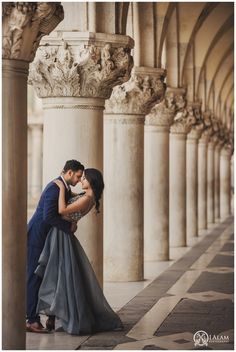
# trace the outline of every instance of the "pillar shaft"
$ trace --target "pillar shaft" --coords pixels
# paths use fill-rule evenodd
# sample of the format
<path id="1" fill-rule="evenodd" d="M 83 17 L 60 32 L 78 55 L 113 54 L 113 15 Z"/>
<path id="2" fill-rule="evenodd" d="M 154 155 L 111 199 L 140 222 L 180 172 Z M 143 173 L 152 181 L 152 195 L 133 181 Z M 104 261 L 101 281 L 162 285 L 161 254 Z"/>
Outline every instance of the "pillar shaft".
<path id="1" fill-rule="evenodd" d="M 198 201 L 197 194 L 197 184 L 198 162 L 198 143 L 199 133 L 196 131 L 192 131 L 187 138 L 187 167 L 186 165 L 187 171 L 187 186 L 186 184 L 187 190 L 187 210 L 186 208 L 187 214 L 187 239 L 197 236 L 198 222 L 198 212 L 197 205 Z"/>
<path id="2" fill-rule="evenodd" d="M 144 174 L 144 255 L 144 260 L 169 260 L 169 128 L 161 126 L 145 126 L 145 141 Z"/>
<path id="3" fill-rule="evenodd" d="M 199 141 L 198 148 L 198 230 L 208 229 L 207 228 L 207 145 L 208 141 L 205 137 L 201 137 Z"/>
<path id="4" fill-rule="evenodd" d="M 208 143 L 207 154 L 207 223 L 212 225 L 215 221 L 214 206 L 214 142 L 210 142 Z"/>
<path id="5" fill-rule="evenodd" d="M 105 280 L 112 281 L 138 281 L 143 279 L 143 161 L 144 115 L 113 115 L 106 114 L 104 122 L 104 169 L 105 185 L 104 204 L 105 220 L 104 229 L 105 239 L 104 237 L 105 263 L 104 272 Z"/>
<path id="6" fill-rule="evenodd" d="M 2 87 L 3 117 L 3 234 L 2 242 L 3 254 L 3 286 L 2 319 L 3 323 L 2 336 L 2 349 L 7 350 L 25 350 L 25 335 L 26 299 L 26 273 L 27 193 L 27 80 L 29 63 L 33 60 L 40 40 L 45 34 L 49 34 L 63 18 L 63 7 L 58 3 L 36 3 L 4 2 L 2 6 L 2 55 L 3 83 Z"/>
<path id="7" fill-rule="evenodd" d="M 2 271 L 3 275 L 2 280 L 2 314 L 3 328 L 2 332 L 3 344 L 3 349 L 25 349 L 25 311 L 26 313 L 25 298 L 26 246 L 27 218 L 27 85 L 28 63 L 20 60 L 9 60 L 5 59 L 2 63 L 3 75 L 3 88 L 2 92 L 3 114 L 3 187 L 2 191 L 3 199 L 3 215 L 2 244 L 3 250 Z M 9 102 L 9 95 L 11 99 Z"/>
<path id="8" fill-rule="evenodd" d="M 221 150 L 220 157 L 220 216 L 221 220 L 225 219 L 226 217 L 230 215 L 230 202 L 231 198 L 230 191 L 230 164 L 231 154 L 227 149 L 223 147 Z"/>
<path id="9" fill-rule="evenodd" d="M 44 186 L 52 179 L 59 175 L 66 160 L 73 159 L 81 161 L 85 168 L 90 167 L 96 168 L 103 171 L 103 119 L 104 99 L 92 98 L 68 97 L 61 97 L 59 98 L 43 98 L 44 118 L 43 151 L 43 180 Z M 92 211 L 78 223 L 77 235 L 89 258 L 99 280 L 102 284 L 103 276 L 103 231 L 102 210 L 97 216 L 95 211 Z"/>
<path id="10" fill-rule="evenodd" d="M 170 216 L 170 246 L 174 247 L 186 245 L 186 134 L 180 134 L 170 133 L 170 185 L 169 192 L 170 198 L 169 202 Z"/>
<path id="11" fill-rule="evenodd" d="M 43 135 L 43 126 L 40 124 L 31 124 L 31 139 L 32 157 L 31 155 L 32 160 L 31 164 L 32 168 L 31 173 L 31 191 L 30 191 L 32 199 L 37 200 L 39 197 L 42 190 L 42 164 L 43 162 L 42 157 Z"/>
<path id="12" fill-rule="evenodd" d="M 217 144 L 214 151 L 214 208 L 215 220 L 220 219 L 220 152 L 221 146 L 218 144 Z"/>
<path id="13" fill-rule="evenodd" d="M 153 261 L 160 260 L 169 260 L 169 129 L 174 117 L 174 109 L 173 92 L 169 91 L 165 93 L 165 100 L 161 103 L 156 105 L 146 117 L 145 121 L 144 168 L 144 260 L 149 260 Z"/>

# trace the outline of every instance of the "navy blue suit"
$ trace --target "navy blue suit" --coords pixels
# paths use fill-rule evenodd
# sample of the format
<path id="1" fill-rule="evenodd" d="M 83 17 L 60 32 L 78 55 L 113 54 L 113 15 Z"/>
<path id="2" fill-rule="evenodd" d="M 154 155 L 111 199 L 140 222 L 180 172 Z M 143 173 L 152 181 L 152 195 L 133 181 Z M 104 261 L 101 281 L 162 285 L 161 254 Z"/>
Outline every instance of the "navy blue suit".
<path id="1" fill-rule="evenodd" d="M 41 283 L 41 279 L 34 272 L 38 264 L 38 260 L 43 249 L 48 232 L 52 227 L 56 227 L 69 234 L 71 233 L 71 223 L 63 219 L 58 212 L 59 187 L 52 181 L 47 185 L 42 194 L 35 212 L 28 225 L 27 256 L 27 317 L 29 324 L 40 320 L 39 316 L 36 314 L 36 310 L 38 298 L 38 291 Z M 65 190 L 66 203 L 71 196 L 71 191 Z"/>

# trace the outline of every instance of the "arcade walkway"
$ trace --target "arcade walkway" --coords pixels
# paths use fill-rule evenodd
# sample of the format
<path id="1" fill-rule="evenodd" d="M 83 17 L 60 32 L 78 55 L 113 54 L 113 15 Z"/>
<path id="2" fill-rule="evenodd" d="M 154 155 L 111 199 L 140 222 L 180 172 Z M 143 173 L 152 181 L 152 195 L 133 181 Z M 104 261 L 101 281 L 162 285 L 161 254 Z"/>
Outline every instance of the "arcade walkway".
<path id="1" fill-rule="evenodd" d="M 145 275 L 148 279 L 143 282 L 105 284 L 105 292 L 108 299 L 114 309 L 118 310 L 125 326 L 125 331 L 102 333 L 91 336 L 71 336 L 63 332 L 59 332 L 41 335 L 27 333 L 27 349 L 68 350 L 78 349 L 95 350 L 115 349 L 124 350 L 180 350 L 203 349 L 201 344 L 206 343 L 204 349 L 234 350 L 233 337 L 233 280 L 234 252 L 233 229 L 233 216 L 223 222 L 202 233 L 189 247 L 172 249 L 171 254 L 172 261 L 155 263 L 149 263 L 145 268 Z M 206 332 L 209 339 L 199 339 L 199 345 L 194 346 L 193 335 L 200 330 Z"/>

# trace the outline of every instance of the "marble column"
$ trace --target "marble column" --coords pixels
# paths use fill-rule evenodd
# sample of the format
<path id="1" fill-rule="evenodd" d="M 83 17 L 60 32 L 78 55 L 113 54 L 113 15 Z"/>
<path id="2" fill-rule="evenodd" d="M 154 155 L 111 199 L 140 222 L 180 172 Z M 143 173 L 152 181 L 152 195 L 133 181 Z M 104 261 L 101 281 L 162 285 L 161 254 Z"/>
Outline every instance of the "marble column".
<path id="1" fill-rule="evenodd" d="M 174 122 L 170 129 L 170 173 L 169 196 L 170 196 L 169 203 L 170 221 L 169 225 L 170 237 L 170 247 L 186 246 L 186 142 L 187 134 L 190 130 L 186 116 L 185 101 L 184 92 L 180 93 L 176 102 L 178 112 L 175 117 Z"/>
<path id="2" fill-rule="evenodd" d="M 132 67 L 132 59 L 130 52 L 134 42 L 130 37 L 88 32 L 84 33 L 78 32 L 61 32 L 42 42 L 34 62 L 30 69 L 30 81 L 34 86 L 39 97 L 43 98 L 44 120 L 43 153 L 44 157 L 43 164 L 43 181 L 44 185 L 60 173 L 66 160 L 74 158 L 82 162 L 86 168 L 93 167 L 103 171 L 103 112 L 106 99 L 110 97 L 113 87 L 128 80 Z M 103 281 L 103 213 L 102 208 L 98 216 L 95 211 L 92 211 L 78 223 L 77 235 L 89 258 L 101 285 Z"/>
<path id="3" fill-rule="evenodd" d="M 198 192 L 197 182 L 198 168 L 198 140 L 202 132 L 195 128 L 193 128 L 187 137 L 187 161 L 186 159 L 187 164 L 186 169 L 187 167 L 187 182 L 186 180 L 187 194 L 186 212 L 187 220 L 187 240 L 198 235 L 198 196 L 197 198 Z"/>
<path id="4" fill-rule="evenodd" d="M 211 138 L 208 143 L 207 152 L 207 222 L 209 225 L 213 225 L 215 221 L 214 204 L 214 153 L 215 143 L 212 138 Z"/>
<path id="5" fill-rule="evenodd" d="M 3 200 L 3 208 L 2 251 L 3 255 L 2 266 L 3 277 L 2 282 L 2 349 L 11 350 L 25 349 L 25 337 L 26 291 L 25 287 L 26 279 L 26 260 L 27 204 L 27 80 L 29 63 L 34 57 L 40 38 L 45 34 L 49 34 L 63 18 L 63 11 L 61 6 L 56 3 L 32 3 L 7 2 L 2 4 L 3 25 L 2 32 L 2 58 L 3 82 L 2 86 L 3 118 L 3 188 L 2 192 Z"/>
<path id="6" fill-rule="evenodd" d="M 146 117 L 145 123 L 144 144 L 144 260 L 169 260 L 169 129 L 174 117 L 174 106 L 168 106 L 168 92 L 165 101 L 156 105 Z"/>
<path id="7" fill-rule="evenodd" d="M 209 139 L 208 135 L 203 132 L 198 144 L 198 231 L 205 229 L 207 229 L 207 149 L 208 139 Z"/>
<path id="8" fill-rule="evenodd" d="M 231 198 L 230 185 L 231 181 L 230 180 L 230 167 L 231 153 L 231 149 L 226 146 L 223 146 L 220 153 L 220 219 L 223 220 L 230 215 L 231 212 L 230 207 Z"/>
<path id="9" fill-rule="evenodd" d="M 43 160 L 42 157 L 43 135 L 43 125 L 39 123 L 32 123 L 28 126 L 30 126 L 31 132 L 31 144 L 32 154 L 31 159 L 31 188 L 30 195 L 31 193 L 31 198 L 34 202 L 38 200 L 42 190 L 42 164 Z"/>
<path id="10" fill-rule="evenodd" d="M 222 147 L 222 145 L 218 140 L 218 142 L 215 147 L 214 154 L 214 207 L 215 221 L 219 222 L 220 220 L 220 151 Z"/>
<path id="11" fill-rule="evenodd" d="M 144 185 L 143 181 L 144 173 L 143 169 L 144 165 L 144 119 L 154 105 L 162 100 L 164 95 L 164 70 L 145 67 L 135 67 L 132 72 L 131 79 L 122 85 L 114 88 L 111 98 L 106 103 L 106 108 L 104 124 L 104 173 L 105 179 L 104 216 L 104 235 L 105 265 L 104 270 L 105 280 L 110 281 L 136 281 L 143 280 L 143 189 Z"/>

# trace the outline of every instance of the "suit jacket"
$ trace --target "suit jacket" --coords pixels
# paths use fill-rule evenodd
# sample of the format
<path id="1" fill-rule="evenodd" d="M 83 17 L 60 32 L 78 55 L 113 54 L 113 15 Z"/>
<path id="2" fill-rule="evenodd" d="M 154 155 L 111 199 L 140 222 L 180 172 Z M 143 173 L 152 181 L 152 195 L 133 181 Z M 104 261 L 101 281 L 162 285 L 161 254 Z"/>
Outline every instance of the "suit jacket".
<path id="1" fill-rule="evenodd" d="M 67 221 L 62 219 L 61 215 L 58 212 L 58 208 L 59 188 L 52 180 L 45 188 L 40 198 L 38 205 L 34 214 L 28 224 L 28 245 L 30 245 L 43 249 L 45 243 L 46 237 L 49 231 L 53 226 L 67 233 L 71 233 L 71 223 Z M 66 189 L 65 196 L 66 203 L 71 196 L 71 191 Z"/>

